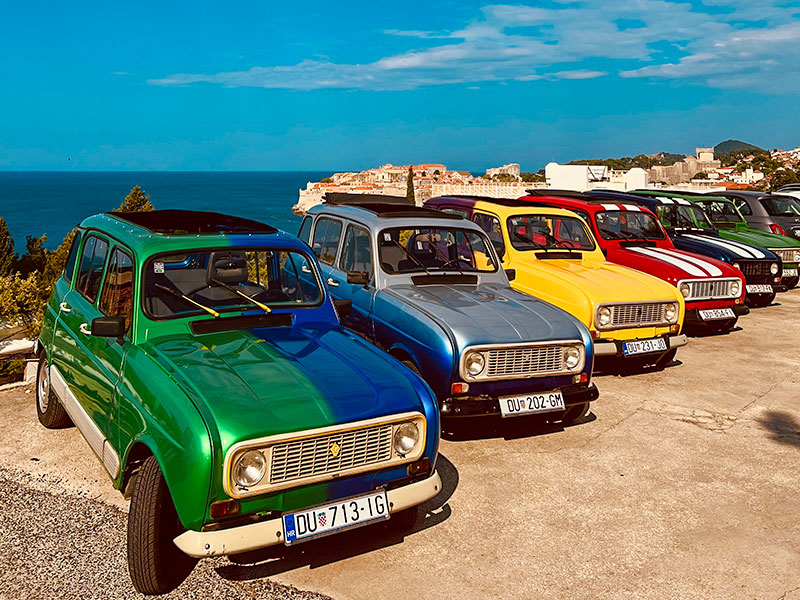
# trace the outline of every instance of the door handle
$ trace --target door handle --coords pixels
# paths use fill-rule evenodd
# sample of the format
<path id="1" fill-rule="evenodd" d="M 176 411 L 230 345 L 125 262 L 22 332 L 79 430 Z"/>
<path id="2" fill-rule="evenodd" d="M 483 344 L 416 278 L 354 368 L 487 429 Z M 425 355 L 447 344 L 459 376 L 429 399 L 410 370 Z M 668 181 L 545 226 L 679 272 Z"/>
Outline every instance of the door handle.
<path id="1" fill-rule="evenodd" d="M 338 281 L 330 277 L 327 280 L 327 284 L 332 287 L 337 287 L 340 285 Z"/>
<path id="2" fill-rule="evenodd" d="M 65 313 L 70 313 L 72 309 L 69 306 L 66 302 L 61 302 L 59 306 L 60 310 Z"/>
<path id="3" fill-rule="evenodd" d="M 85 335 L 91 335 L 91 331 L 88 324 L 84 322 L 84 323 L 81 324 L 79 328 L 80 332 L 84 334 Z"/>
<path id="4" fill-rule="evenodd" d="M 301 266 L 301 271 L 308 274 L 312 273 L 312 271 L 308 266 L 304 265 Z"/>

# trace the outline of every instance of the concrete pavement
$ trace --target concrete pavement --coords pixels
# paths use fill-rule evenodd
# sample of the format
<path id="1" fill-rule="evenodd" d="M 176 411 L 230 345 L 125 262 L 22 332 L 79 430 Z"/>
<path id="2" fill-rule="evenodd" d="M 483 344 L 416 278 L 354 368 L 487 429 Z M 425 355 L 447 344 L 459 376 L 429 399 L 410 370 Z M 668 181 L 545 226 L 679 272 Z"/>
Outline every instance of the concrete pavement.
<path id="1" fill-rule="evenodd" d="M 595 379 L 601 394 L 586 422 L 567 428 L 531 433 L 510 422 L 506 437 L 486 433 L 483 439 L 442 442 L 439 469 L 444 481 L 444 492 L 425 506 L 425 515 L 417 530 L 403 538 L 380 526 L 263 554 L 241 565 L 222 559 L 205 562 L 187 585 L 194 597 L 216 597 L 220 589 L 264 596 L 276 582 L 341 598 L 468 598 L 752 598 L 800 600 L 800 495 L 797 491 L 800 450 L 800 290 L 778 295 L 777 305 L 755 311 L 740 321 L 742 329 L 725 336 L 696 338 L 677 353 L 678 363 L 660 372 L 624 377 L 603 376 Z M 124 566 L 124 502 L 108 481 L 99 463 L 75 429 L 45 431 L 36 421 L 31 390 L 0 393 L 0 487 L 15 489 L 0 511 L 0 567 L 12 560 L 18 549 L 3 534 L 20 526 L 7 511 L 16 496 L 35 519 L 35 497 L 64 498 L 71 539 L 88 553 L 113 553 Z M 45 565 L 35 563 L 23 576 L 0 568 L 0 588 L 42 592 L 41 581 L 49 576 Z M 100 534 L 86 522 L 86 511 L 75 508 L 82 503 L 115 516 L 102 544 L 91 543 Z M 78 561 L 62 573 L 101 586 L 110 580 L 95 571 L 96 561 Z M 30 545 L 59 540 L 58 528 L 36 528 Z"/>

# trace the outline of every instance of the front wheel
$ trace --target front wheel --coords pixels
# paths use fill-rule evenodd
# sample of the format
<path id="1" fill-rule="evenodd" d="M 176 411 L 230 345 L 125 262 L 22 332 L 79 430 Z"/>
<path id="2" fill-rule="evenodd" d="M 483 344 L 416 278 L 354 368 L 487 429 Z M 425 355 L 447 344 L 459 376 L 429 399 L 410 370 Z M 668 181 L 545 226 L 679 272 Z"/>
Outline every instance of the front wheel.
<path id="1" fill-rule="evenodd" d="M 570 425 L 584 418 L 589 411 L 590 403 L 588 402 L 578 405 L 569 407 L 565 412 L 561 420 L 562 424 L 566 425 Z"/>
<path id="2" fill-rule="evenodd" d="M 40 423 L 45 427 L 49 429 L 54 429 L 67 427 L 72 424 L 69 417 L 61 403 L 52 390 L 50 384 L 50 372 L 46 355 L 43 352 L 39 360 L 39 366 L 37 371 L 36 392 L 36 401 L 37 415 Z"/>
<path id="3" fill-rule="evenodd" d="M 198 560 L 188 556 L 179 550 L 172 540 L 183 531 L 161 469 L 155 457 L 151 456 L 145 460 L 133 483 L 127 534 L 127 551 L 129 572 L 135 589 L 141 593 L 151 595 L 166 593 L 174 589 L 186 579 Z"/>

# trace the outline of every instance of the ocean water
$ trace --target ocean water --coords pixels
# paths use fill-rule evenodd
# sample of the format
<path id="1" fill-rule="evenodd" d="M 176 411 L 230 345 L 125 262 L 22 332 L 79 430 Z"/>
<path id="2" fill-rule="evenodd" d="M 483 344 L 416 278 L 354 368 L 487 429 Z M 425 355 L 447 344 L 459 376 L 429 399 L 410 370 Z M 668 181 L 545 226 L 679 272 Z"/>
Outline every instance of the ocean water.
<path id="1" fill-rule="evenodd" d="M 86 216 L 117 209 L 132 187 L 139 184 L 148 194 L 156 209 L 189 209 L 221 212 L 262 221 L 295 234 L 301 220 L 290 211 L 298 198 L 298 190 L 308 183 L 329 176 L 330 172 L 0 172 L 0 214 L 5 220 L 14 239 L 16 252 L 24 252 L 26 236 L 47 234 L 46 248 L 55 249 L 66 234 Z"/>

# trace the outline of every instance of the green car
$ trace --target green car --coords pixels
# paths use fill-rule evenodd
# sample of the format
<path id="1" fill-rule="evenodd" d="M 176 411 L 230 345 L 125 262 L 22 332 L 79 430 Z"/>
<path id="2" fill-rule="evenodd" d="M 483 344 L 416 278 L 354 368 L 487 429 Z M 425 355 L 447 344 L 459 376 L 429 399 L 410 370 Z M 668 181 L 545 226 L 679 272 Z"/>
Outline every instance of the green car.
<path id="1" fill-rule="evenodd" d="M 39 421 L 50 429 L 75 424 L 102 463 L 116 487 L 131 499 L 127 543 L 129 570 L 135 589 L 146 594 L 162 594 L 180 585 L 200 557 L 242 553 L 277 544 L 290 545 L 384 520 L 402 532 L 416 521 L 418 505 L 442 490 L 435 466 L 438 449 L 439 416 L 436 398 L 422 379 L 388 355 L 343 329 L 338 320 L 351 306 L 348 300 L 333 302 L 324 285 L 317 260 L 306 244 L 263 223 L 214 213 L 172 210 L 135 213 L 110 213 L 89 217 L 80 224 L 64 271 L 49 300 L 38 345 L 39 363 L 35 402 Z"/>
<path id="2" fill-rule="evenodd" d="M 800 240 L 785 236 L 757 230 L 750 227 L 744 217 L 736 207 L 732 200 L 724 197 L 681 192 L 680 193 L 660 190 L 643 190 L 635 192 L 662 197 L 681 198 L 692 202 L 701 206 L 717 229 L 721 238 L 737 242 L 741 242 L 768 249 L 777 255 L 781 259 L 783 270 L 781 276 L 781 284 L 787 289 L 792 289 L 798 285 L 798 265 L 800 261 Z"/>

